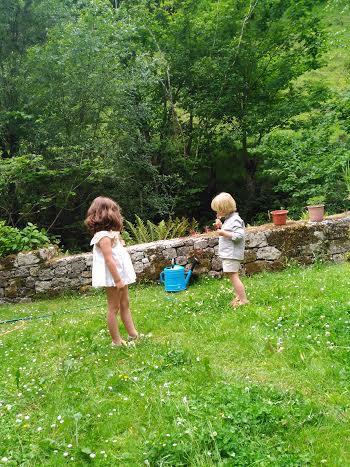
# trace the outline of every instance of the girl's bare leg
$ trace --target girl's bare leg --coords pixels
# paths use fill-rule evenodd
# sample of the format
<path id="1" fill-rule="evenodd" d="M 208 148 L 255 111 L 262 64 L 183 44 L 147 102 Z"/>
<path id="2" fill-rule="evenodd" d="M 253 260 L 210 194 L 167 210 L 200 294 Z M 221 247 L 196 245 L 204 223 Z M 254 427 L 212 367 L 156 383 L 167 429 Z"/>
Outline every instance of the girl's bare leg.
<path id="1" fill-rule="evenodd" d="M 120 291 L 115 287 L 107 287 L 106 290 L 108 307 L 107 314 L 107 323 L 108 327 L 112 340 L 113 344 L 118 345 L 122 345 L 126 343 L 121 337 L 119 330 L 119 327 L 117 317 L 120 307 Z"/>
<path id="2" fill-rule="evenodd" d="M 130 310 L 129 305 L 129 298 L 128 287 L 127 285 L 121 289 L 120 290 L 120 313 L 121 319 L 130 337 L 137 337 L 138 333 L 134 325 L 134 324 Z"/>

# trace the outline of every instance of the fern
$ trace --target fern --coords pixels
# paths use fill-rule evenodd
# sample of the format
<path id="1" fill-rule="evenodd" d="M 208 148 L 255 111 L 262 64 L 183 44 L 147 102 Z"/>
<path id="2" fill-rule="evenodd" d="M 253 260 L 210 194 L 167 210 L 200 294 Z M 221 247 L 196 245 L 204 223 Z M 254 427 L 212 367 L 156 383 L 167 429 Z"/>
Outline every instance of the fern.
<path id="1" fill-rule="evenodd" d="M 156 225 L 150 221 L 148 220 L 147 219 L 146 226 L 147 224 L 148 237 L 148 241 L 153 241 L 157 240 L 157 238 Z"/>
<path id="2" fill-rule="evenodd" d="M 350 200 L 350 161 L 348 161 L 345 168 L 344 169 L 344 179 L 347 189 L 348 193 L 348 197 Z"/>
<path id="3" fill-rule="evenodd" d="M 164 220 L 163 220 L 158 224 L 157 229 L 157 233 L 158 239 L 166 239 L 167 237 L 167 228 L 166 224 Z"/>
<path id="4" fill-rule="evenodd" d="M 128 243 L 145 243 L 158 240 L 174 238 L 185 236 L 189 234 L 191 230 L 198 230 L 198 222 L 194 219 L 190 220 L 184 217 L 180 218 L 170 218 L 166 220 L 162 220 L 157 225 L 149 220 L 145 222 L 139 216 L 135 216 L 136 221 L 135 225 L 126 220 L 125 222 L 128 235 L 129 233 Z"/>
<path id="5" fill-rule="evenodd" d="M 136 215 L 135 217 L 136 219 L 136 226 L 137 226 L 140 243 L 147 243 L 149 240 L 149 233 L 147 227 L 144 222 L 140 217 Z"/>

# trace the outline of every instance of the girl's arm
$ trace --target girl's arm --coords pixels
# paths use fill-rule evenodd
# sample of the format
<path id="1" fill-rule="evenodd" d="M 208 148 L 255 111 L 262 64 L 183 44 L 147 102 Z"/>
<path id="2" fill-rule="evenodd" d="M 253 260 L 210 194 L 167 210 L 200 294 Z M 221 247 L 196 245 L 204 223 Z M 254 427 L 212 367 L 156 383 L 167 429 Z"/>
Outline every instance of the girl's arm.
<path id="1" fill-rule="evenodd" d="M 114 280 L 116 287 L 119 289 L 123 288 L 125 285 L 121 278 L 117 269 L 116 262 L 112 255 L 112 239 L 108 237 L 103 237 L 98 244 L 101 250 L 105 260 L 105 262 Z"/>

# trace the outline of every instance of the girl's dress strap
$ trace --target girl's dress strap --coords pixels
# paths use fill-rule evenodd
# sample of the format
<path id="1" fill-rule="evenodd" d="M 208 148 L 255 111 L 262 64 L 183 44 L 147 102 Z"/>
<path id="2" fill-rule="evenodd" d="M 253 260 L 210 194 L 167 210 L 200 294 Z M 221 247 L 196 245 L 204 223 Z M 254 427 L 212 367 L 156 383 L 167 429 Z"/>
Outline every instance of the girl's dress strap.
<path id="1" fill-rule="evenodd" d="M 118 240 L 119 238 L 119 232 L 115 231 L 100 231 L 95 234 L 90 243 L 90 245 L 93 245 L 98 244 L 101 239 L 105 237 L 108 237 L 112 239 Z"/>

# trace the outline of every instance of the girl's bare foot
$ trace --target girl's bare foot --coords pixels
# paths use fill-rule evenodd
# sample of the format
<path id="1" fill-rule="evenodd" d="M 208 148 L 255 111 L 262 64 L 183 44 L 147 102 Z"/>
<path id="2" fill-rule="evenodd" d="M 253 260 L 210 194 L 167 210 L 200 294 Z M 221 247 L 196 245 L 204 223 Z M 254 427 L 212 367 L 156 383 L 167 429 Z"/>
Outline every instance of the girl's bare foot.
<path id="1" fill-rule="evenodd" d="M 234 307 L 236 307 L 240 301 L 241 300 L 237 297 L 236 297 L 231 301 L 231 305 Z"/>
<path id="2" fill-rule="evenodd" d="M 121 339 L 117 341 L 112 341 L 111 345 L 113 348 L 116 347 L 122 347 L 127 346 L 127 342 L 125 340 Z"/>
<path id="3" fill-rule="evenodd" d="M 142 336 L 138 333 L 135 335 L 128 335 L 128 339 L 129 343 L 131 341 L 135 341 L 140 340 L 138 339 Z"/>

